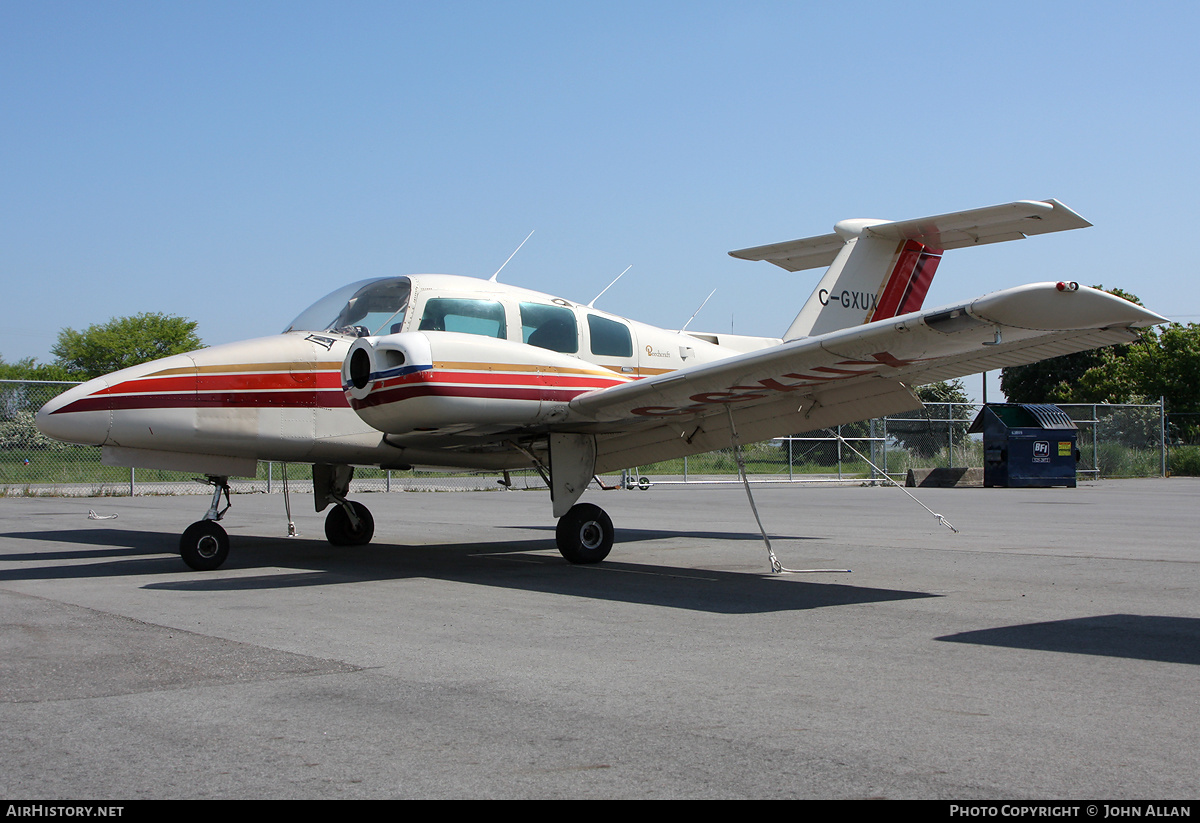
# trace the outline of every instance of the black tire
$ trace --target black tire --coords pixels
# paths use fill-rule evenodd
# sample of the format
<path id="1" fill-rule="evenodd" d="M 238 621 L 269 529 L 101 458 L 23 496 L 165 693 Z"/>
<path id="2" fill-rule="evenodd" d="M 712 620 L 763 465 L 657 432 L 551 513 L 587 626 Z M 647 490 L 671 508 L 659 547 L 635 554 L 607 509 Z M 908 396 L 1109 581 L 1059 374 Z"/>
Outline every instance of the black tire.
<path id="1" fill-rule="evenodd" d="M 330 511 L 326 518 L 325 525 L 325 531 L 328 541 L 334 546 L 349 546 L 366 545 L 372 540 L 374 529 L 374 522 L 370 511 L 362 504 L 352 500 L 349 504 L 353 507 L 355 514 L 361 522 L 357 530 L 352 527 L 349 516 L 341 504 L 336 504 Z"/>
<path id="2" fill-rule="evenodd" d="M 559 551 L 567 561 L 577 564 L 593 564 L 604 560 L 610 552 L 614 542 L 614 529 L 611 520 L 604 510 L 592 504 L 576 504 L 558 522 L 556 530 L 556 540 Z"/>
<path id="3" fill-rule="evenodd" d="M 202 520 L 190 525 L 181 536 L 180 545 L 180 553 L 183 560 L 192 570 L 207 571 L 218 569 L 227 559 L 229 548 L 229 540 L 226 531 L 213 520 Z"/>

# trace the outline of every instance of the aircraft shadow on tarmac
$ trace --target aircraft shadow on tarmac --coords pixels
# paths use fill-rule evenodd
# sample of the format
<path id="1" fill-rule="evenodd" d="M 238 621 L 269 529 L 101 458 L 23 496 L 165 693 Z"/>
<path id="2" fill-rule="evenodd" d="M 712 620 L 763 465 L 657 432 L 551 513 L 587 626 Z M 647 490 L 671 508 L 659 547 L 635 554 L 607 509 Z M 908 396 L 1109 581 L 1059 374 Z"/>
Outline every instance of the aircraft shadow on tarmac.
<path id="1" fill-rule="evenodd" d="M 1113 614 L 965 632 L 936 638 L 943 641 L 1035 650 L 1106 656 L 1196 665 L 1200 663 L 1200 619 L 1195 618 L 1149 615 Z"/>
<path id="2" fill-rule="evenodd" d="M 321 539 L 236 536 L 229 561 L 216 573 L 187 572 L 172 549 L 179 542 L 176 534 L 99 528 L 0 534 L 0 538 L 78 544 L 78 548 L 6 554 L 0 541 L 0 563 L 22 565 L 0 568 L 0 581 L 98 578 L 107 576 L 170 575 L 173 579 L 143 584 L 146 589 L 186 591 L 266 590 L 293 587 L 338 585 L 381 580 L 436 579 L 505 588 L 726 614 L 755 614 L 938 596 L 923 592 L 850 586 L 824 575 L 781 578 L 768 572 L 765 552 L 758 558 L 762 571 L 725 571 L 608 560 L 595 566 L 573 566 L 560 557 L 552 542 L 543 539 L 419 545 L 390 545 L 384 542 L 358 547 L 333 547 Z M 679 531 L 623 530 L 619 535 L 620 543 L 682 536 Z M 696 532 L 697 540 L 744 541 L 761 540 L 757 534 Z M 264 574 L 246 576 L 246 569 L 269 568 Z"/>

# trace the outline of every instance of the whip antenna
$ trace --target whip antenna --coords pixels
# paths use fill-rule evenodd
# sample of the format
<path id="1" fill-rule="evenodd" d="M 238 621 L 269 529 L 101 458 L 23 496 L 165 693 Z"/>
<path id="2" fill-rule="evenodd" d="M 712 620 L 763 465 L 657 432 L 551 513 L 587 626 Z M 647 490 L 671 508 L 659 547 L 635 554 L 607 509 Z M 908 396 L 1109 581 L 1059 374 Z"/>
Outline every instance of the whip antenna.
<path id="1" fill-rule="evenodd" d="M 529 234 L 501 266 L 489 279 L 489 282 L 496 282 L 500 272 L 534 233 L 532 230 Z"/>
<path id="2" fill-rule="evenodd" d="M 631 264 L 628 266 L 611 282 L 590 302 L 587 305 L 588 308 L 593 308 L 596 301 L 624 275 L 633 266 Z"/>
<path id="3" fill-rule="evenodd" d="M 677 333 L 682 333 L 690 323 L 700 312 L 715 293 L 716 289 L 713 289 L 701 304 L 700 306 Z"/>

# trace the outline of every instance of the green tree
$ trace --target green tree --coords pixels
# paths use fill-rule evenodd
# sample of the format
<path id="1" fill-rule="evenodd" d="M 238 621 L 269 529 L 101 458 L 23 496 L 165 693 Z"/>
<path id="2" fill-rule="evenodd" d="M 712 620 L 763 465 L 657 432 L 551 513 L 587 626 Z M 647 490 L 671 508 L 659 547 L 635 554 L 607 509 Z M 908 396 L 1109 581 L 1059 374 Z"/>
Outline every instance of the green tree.
<path id="1" fill-rule="evenodd" d="M 0 380 L 41 381 L 69 381 L 73 379 L 67 370 L 61 366 L 54 364 L 38 364 L 32 356 L 9 364 L 0 354 Z"/>
<path id="2" fill-rule="evenodd" d="M 1129 402 L 1133 398 L 1149 398 L 1152 402 L 1163 396 L 1170 410 L 1176 412 L 1200 412 L 1200 325 L 1192 323 L 1186 325 L 1173 323 L 1157 333 L 1129 346 L 1122 356 L 1109 358 L 1086 372 L 1080 378 L 1079 392 L 1094 402 Z"/>
<path id="3" fill-rule="evenodd" d="M 1015 403 L 1062 403 L 1107 402 L 1082 388 L 1081 380 L 1085 374 L 1094 369 L 1112 371 L 1117 363 L 1124 358 L 1132 347 L 1157 335 L 1153 329 L 1144 329 L 1138 342 L 1100 349 L 1093 349 L 1025 365 L 1001 369 L 1000 386 L 1008 400 Z M 1137 305 L 1143 305 L 1136 296 L 1119 288 L 1114 288 L 1105 291 Z M 1126 400 L 1114 400 L 1113 402 L 1129 402 Z M 1094 287 L 1103 290 L 1102 286 Z"/>
<path id="4" fill-rule="evenodd" d="M 975 413 L 961 379 L 928 384 L 917 388 L 916 393 L 925 405 L 925 409 L 912 413 L 909 419 L 889 418 L 887 433 L 906 449 L 923 457 L 934 457 L 948 444 L 948 428 L 952 430 L 954 442 L 961 443 Z"/>
<path id="5" fill-rule="evenodd" d="M 16 448 L 14 444 L 37 438 L 38 434 L 32 415 L 49 399 L 67 389 L 70 385 L 38 385 L 34 381 L 49 383 L 70 383 L 72 378 L 65 368 L 52 364 L 38 364 L 34 358 L 25 358 L 14 363 L 8 363 L 0 355 L 0 381 L 12 381 L 0 383 L 0 449 Z"/>
<path id="6" fill-rule="evenodd" d="M 142 313 L 134 316 L 114 318 L 103 324 L 94 324 L 82 332 L 69 328 L 60 331 L 57 342 L 52 350 L 58 364 L 77 377 L 90 378 L 170 355 L 188 352 L 202 347 L 203 343 L 195 332 L 197 323 L 185 318 L 157 313 Z"/>
<path id="7" fill-rule="evenodd" d="M 1161 397 L 1171 418 L 1172 437 L 1189 442 L 1200 440 L 1200 325 L 1173 323 L 1152 336 L 1147 334 L 1138 342 L 1129 346 L 1123 357 L 1109 357 L 1101 364 L 1085 372 L 1080 378 L 1077 393 L 1083 402 L 1139 403 L 1156 402 Z"/>

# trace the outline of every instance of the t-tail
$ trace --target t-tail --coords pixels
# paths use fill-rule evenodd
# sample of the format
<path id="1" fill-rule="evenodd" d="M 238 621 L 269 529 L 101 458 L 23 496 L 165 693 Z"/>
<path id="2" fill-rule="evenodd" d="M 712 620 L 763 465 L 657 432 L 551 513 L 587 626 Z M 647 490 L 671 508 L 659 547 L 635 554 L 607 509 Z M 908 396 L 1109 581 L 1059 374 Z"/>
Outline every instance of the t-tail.
<path id="1" fill-rule="evenodd" d="M 784 340 L 819 335 L 920 310 L 945 250 L 1019 239 L 1026 236 L 1087 227 L 1092 225 L 1057 200 L 1024 201 L 904 221 L 857 219 L 839 221 L 831 234 L 729 252 L 731 256 L 748 260 L 764 260 L 794 272 L 828 265 L 826 273 L 785 334 Z"/>

